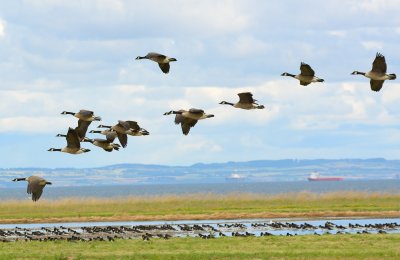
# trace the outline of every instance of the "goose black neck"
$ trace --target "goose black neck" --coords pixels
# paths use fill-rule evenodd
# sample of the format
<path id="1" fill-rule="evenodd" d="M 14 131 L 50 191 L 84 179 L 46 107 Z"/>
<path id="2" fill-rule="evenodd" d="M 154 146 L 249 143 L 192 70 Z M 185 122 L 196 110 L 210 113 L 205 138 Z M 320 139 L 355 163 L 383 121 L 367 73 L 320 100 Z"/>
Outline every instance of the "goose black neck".
<path id="1" fill-rule="evenodd" d="M 24 181 L 27 179 L 25 178 L 16 178 L 12 181 Z"/>
<path id="2" fill-rule="evenodd" d="M 46 182 L 46 185 L 52 185 L 52 183 L 50 182 Z"/>
<path id="3" fill-rule="evenodd" d="M 234 104 L 229 102 L 223 101 L 219 104 L 225 104 L 229 105 L 234 106 Z"/>

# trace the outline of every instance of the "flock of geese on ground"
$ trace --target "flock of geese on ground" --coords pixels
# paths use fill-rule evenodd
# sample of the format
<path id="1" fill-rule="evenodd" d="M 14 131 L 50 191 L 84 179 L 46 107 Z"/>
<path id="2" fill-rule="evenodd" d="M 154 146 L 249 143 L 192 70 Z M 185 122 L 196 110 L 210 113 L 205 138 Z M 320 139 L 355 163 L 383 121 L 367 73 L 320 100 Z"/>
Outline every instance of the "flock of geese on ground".
<path id="1" fill-rule="evenodd" d="M 63 148 L 51 148 L 47 151 L 56 151 L 74 154 L 79 154 L 88 152 L 91 150 L 81 147 L 81 142 L 89 142 L 103 149 L 108 152 L 127 146 L 127 136 L 142 136 L 149 135 L 148 131 L 140 127 L 136 121 L 124 121 L 120 120 L 114 126 L 100 125 L 97 127 L 106 129 L 102 131 L 96 131 L 92 130 L 88 133 L 97 133 L 105 135 L 105 139 L 90 139 L 86 137 L 86 133 L 91 122 L 96 121 L 101 121 L 100 117 L 94 115 L 94 111 L 84 110 L 83 109 L 76 113 L 64 111 L 60 114 L 69 114 L 79 119 L 77 128 L 69 128 L 67 134 L 58 134 L 57 137 L 66 137 L 67 145 Z M 396 79 L 396 74 L 387 74 L 387 65 L 383 54 L 377 53 L 372 65 L 372 69 L 367 72 L 354 71 L 351 75 L 362 75 L 370 79 L 371 90 L 376 91 L 380 91 L 385 80 L 392 80 Z M 181 109 L 176 111 L 174 110 L 164 113 L 164 115 L 175 115 L 175 124 L 180 124 L 184 135 L 188 135 L 191 128 L 195 126 L 198 121 L 204 119 L 214 117 L 212 114 L 206 114 L 203 109 L 192 108 L 188 110 Z M 324 80 L 315 76 L 315 72 L 308 64 L 301 62 L 300 69 L 300 74 L 296 75 L 285 72 L 280 76 L 288 76 L 299 80 L 300 85 L 306 86 L 315 82 L 324 82 Z M 32 195 L 32 201 L 38 201 L 46 184 L 52 184 L 42 178 L 37 176 L 32 176 L 25 178 L 17 178 L 12 181 L 28 181 L 27 193 Z M 258 104 L 251 92 L 238 93 L 239 101 L 234 103 L 222 101 L 218 104 L 229 105 L 233 107 L 247 110 L 260 109 L 265 109 L 264 105 Z M 144 56 L 138 56 L 135 60 L 147 59 L 156 62 L 159 66 L 163 73 L 169 73 L 170 67 L 170 63 L 178 60 L 155 52 L 151 52 Z M 118 138 L 120 144 L 114 143 L 115 138 Z"/>
<path id="2" fill-rule="evenodd" d="M 270 221 L 269 223 L 258 222 L 252 223 L 231 223 L 207 224 L 174 224 L 152 225 L 114 226 L 98 226 L 66 227 L 62 226 L 56 227 L 26 228 L 0 229 L 0 242 L 27 241 L 51 241 L 64 240 L 72 242 L 77 241 L 113 241 L 116 239 L 131 239 L 140 238 L 143 240 L 148 241 L 154 238 L 163 239 L 168 239 L 174 237 L 191 236 L 206 239 L 229 236 L 236 237 L 267 236 L 293 236 L 305 234 L 323 235 L 342 234 L 369 234 L 373 233 L 384 234 L 392 232 L 397 232 L 400 228 L 400 224 L 396 223 L 357 224 L 339 225 L 327 220 L 324 224 L 318 225 L 313 225 L 309 223 L 279 222 Z"/>

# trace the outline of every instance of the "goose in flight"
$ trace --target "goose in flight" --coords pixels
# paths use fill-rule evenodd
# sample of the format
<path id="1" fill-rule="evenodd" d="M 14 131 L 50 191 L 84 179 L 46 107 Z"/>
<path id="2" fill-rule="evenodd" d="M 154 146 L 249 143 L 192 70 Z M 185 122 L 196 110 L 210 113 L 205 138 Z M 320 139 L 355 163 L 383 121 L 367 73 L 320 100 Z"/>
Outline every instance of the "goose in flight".
<path id="1" fill-rule="evenodd" d="M 285 72 L 280 76 L 289 76 L 299 80 L 301 85 L 306 86 L 314 82 L 324 82 L 324 80 L 319 78 L 315 76 L 315 73 L 311 66 L 305 63 L 301 62 L 300 70 L 301 72 L 300 74 L 296 75 Z"/>
<path id="2" fill-rule="evenodd" d="M 169 74 L 170 66 L 169 62 L 178 61 L 174 58 L 171 58 L 161 54 L 153 52 L 151 52 L 144 56 L 139 56 L 135 59 L 137 60 L 144 59 L 148 59 L 158 63 L 159 66 L 163 73 L 167 74 L 168 72 Z"/>
<path id="3" fill-rule="evenodd" d="M 73 115 L 75 117 L 84 121 L 101 121 L 101 117 L 97 116 L 95 116 L 93 111 L 92 111 L 81 109 L 78 113 L 64 111 L 60 114 L 66 115 L 67 114 Z"/>
<path id="4" fill-rule="evenodd" d="M 265 108 L 264 105 L 260 105 L 255 102 L 258 100 L 253 99 L 253 94 L 250 92 L 242 92 L 244 93 L 240 93 L 236 94 L 239 96 L 239 101 L 236 103 L 232 103 L 224 101 L 223 101 L 218 104 L 223 104 L 230 105 L 236 108 L 247 109 L 245 110 L 256 109 L 263 109 Z"/>
<path id="5" fill-rule="evenodd" d="M 84 138 L 83 142 L 89 142 L 96 146 L 97 146 L 103 149 L 108 152 L 113 152 L 111 151 L 116 150 L 118 151 L 121 145 L 113 143 L 114 139 L 115 139 L 115 135 L 111 133 L 110 132 L 107 136 L 106 134 L 106 139 L 94 139 Z"/>
<path id="6" fill-rule="evenodd" d="M 29 176 L 31 177 L 23 178 L 16 178 L 11 181 L 26 181 L 28 182 L 27 191 L 28 194 L 32 194 L 32 200 L 34 201 L 38 201 L 42 194 L 43 190 L 46 185 L 51 185 L 52 183 L 47 181 L 44 179 L 38 176 Z"/>
<path id="7" fill-rule="evenodd" d="M 85 153 L 91 151 L 88 149 L 82 148 L 80 147 L 80 143 L 77 131 L 75 129 L 71 128 L 70 127 L 66 136 L 67 146 L 63 148 L 59 149 L 53 148 L 51 148 L 47 151 L 55 151 L 68 153 L 73 154 L 78 154 Z"/>
<path id="8" fill-rule="evenodd" d="M 350 74 L 355 75 L 362 75 L 368 78 L 370 78 L 370 82 L 371 90 L 378 92 L 382 87 L 385 80 L 392 80 L 396 79 L 396 74 L 387 74 L 387 65 L 385 59 L 385 58 L 382 54 L 378 53 L 377 53 L 372 65 L 372 69 L 368 72 L 363 72 L 355 71 Z"/>
<path id="9" fill-rule="evenodd" d="M 85 121 L 81 119 L 78 120 L 78 125 L 75 129 L 78 135 L 79 141 L 82 142 L 86 135 L 87 130 L 92 121 Z M 56 137 L 67 137 L 67 135 L 63 134 L 57 134 Z"/>
<path id="10" fill-rule="evenodd" d="M 192 108 L 187 111 L 182 109 L 177 111 L 172 110 L 163 114 L 166 115 L 175 114 L 175 124 L 181 124 L 182 131 L 184 135 L 188 135 L 190 130 L 190 128 L 195 126 L 198 120 L 214 117 L 215 116 L 211 114 L 207 114 L 201 109 Z"/>
<path id="11" fill-rule="evenodd" d="M 103 125 L 99 125 L 98 128 L 107 128 L 113 131 L 115 131 L 119 140 L 121 145 L 125 148 L 127 145 L 127 135 L 136 136 L 140 136 L 149 135 L 148 131 L 140 127 L 136 121 L 125 121 L 119 120 L 117 124 L 113 126 Z"/>

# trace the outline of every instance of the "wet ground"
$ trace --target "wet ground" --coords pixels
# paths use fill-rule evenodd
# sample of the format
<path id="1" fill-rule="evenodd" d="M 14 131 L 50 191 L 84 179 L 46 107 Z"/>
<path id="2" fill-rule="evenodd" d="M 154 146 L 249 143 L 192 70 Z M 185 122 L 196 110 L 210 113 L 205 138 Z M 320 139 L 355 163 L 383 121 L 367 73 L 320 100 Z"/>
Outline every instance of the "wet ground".
<path id="1" fill-rule="evenodd" d="M 242 237 L 251 236 L 276 236 L 283 235 L 287 236 L 306 235 L 365 234 L 375 234 L 400 233 L 400 219 L 341 219 L 319 220 L 267 220 L 211 220 L 193 221 L 149 222 L 109 222 L 89 223 L 27 224 L 17 226 L 7 225 L 0 225 L 0 241 L 5 242 L 38 240 L 43 241 L 63 240 L 72 241 L 90 241 L 94 240 L 107 241 L 112 241 L 116 239 L 141 239 L 145 240 L 156 239 L 168 239 L 172 237 L 199 237 L 205 239 L 217 238 L 224 236 L 238 236 Z"/>

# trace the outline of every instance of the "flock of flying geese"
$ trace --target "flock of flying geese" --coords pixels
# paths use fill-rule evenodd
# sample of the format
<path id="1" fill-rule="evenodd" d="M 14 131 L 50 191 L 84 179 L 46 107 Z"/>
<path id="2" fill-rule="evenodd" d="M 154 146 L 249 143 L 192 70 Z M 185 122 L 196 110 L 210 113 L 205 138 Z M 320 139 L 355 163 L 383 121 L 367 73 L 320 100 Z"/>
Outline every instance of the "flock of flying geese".
<path id="1" fill-rule="evenodd" d="M 94 115 L 94 112 L 87 110 L 81 110 L 77 113 L 64 111 L 60 114 L 69 114 L 79 119 L 77 128 L 69 128 L 67 134 L 58 134 L 57 137 L 65 137 L 67 142 L 67 146 L 63 148 L 51 148 L 47 151 L 56 151 L 74 154 L 79 154 L 88 152 L 91 150 L 81 147 L 80 142 L 89 142 L 103 149 L 108 152 L 127 146 L 127 136 L 142 136 L 149 135 L 148 131 L 140 127 L 136 121 L 125 121 L 119 120 L 117 124 L 112 126 L 103 125 L 99 125 L 98 128 L 106 128 L 102 131 L 91 131 L 88 133 L 97 133 L 105 135 L 105 139 L 90 139 L 86 137 L 86 133 L 91 122 L 96 121 L 101 121 L 100 117 Z M 367 72 L 354 71 L 351 75 L 362 75 L 370 79 L 371 90 L 376 91 L 380 91 L 385 80 L 392 80 L 396 79 L 396 74 L 387 74 L 387 65 L 383 54 L 377 53 L 372 65 L 372 69 Z M 214 117 L 212 114 L 206 114 L 203 109 L 192 108 L 188 110 L 174 110 L 164 113 L 164 115 L 175 114 L 175 124 L 180 124 L 184 135 L 188 135 L 191 128 L 195 126 L 198 120 Z M 295 75 L 285 72 L 280 76 L 288 76 L 299 80 L 301 86 L 305 86 L 317 82 L 324 82 L 324 79 L 316 77 L 313 69 L 308 64 L 301 62 L 300 69 L 300 74 Z M 32 195 L 32 200 L 37 201 L 40 197 L 45 186 L 52 183 L 38 176 L 32 176 L 25 178 L 17 178 L 12 181 L 28 181 L 27 193 Z M 247 110 L 258 109 L 265 109 L 264 105 L 259 105 L 250 92 L 238 93 L 239 101 L 234 103 L 223 101 L 218 104 L 229 105 L 238 108 Z M 144 56 L 138 56 L 135 60 L 147 59 L 156 62 L 159 66 L 163 73 L 169 73 L 170 67 L 170 63 L 178 60 L 155 52 L 151 52 Z M 115 138 L 118 138 L 120 144 L 114 143 Z"/>

